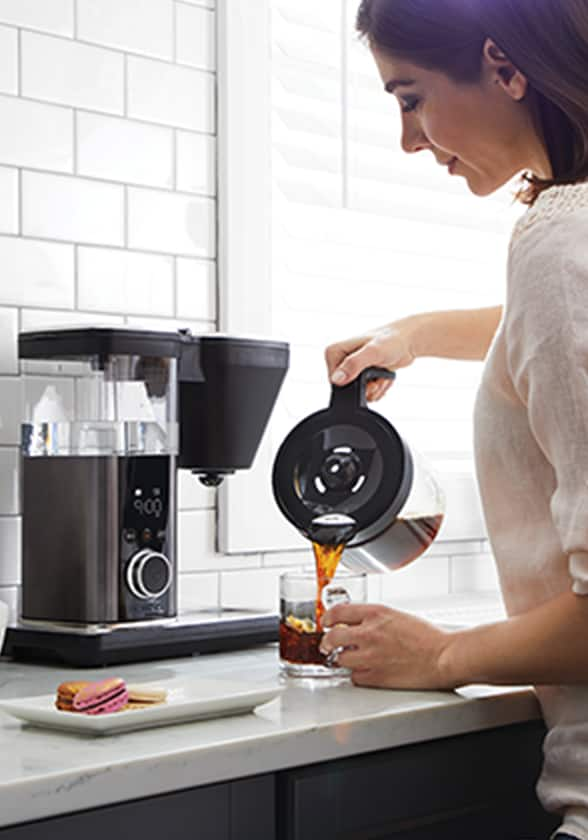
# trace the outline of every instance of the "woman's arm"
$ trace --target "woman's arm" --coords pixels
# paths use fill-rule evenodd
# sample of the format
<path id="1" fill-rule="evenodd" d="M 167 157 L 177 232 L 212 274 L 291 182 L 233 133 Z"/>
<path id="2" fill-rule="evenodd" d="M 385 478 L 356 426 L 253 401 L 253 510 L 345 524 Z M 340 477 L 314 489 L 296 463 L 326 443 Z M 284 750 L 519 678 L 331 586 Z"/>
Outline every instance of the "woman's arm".
<path id="1" fill-rule="evenodd" d="M 508 685 L 588 683 L 588 598 L 569 591 L 524 614 L 499 622 L 459 631 L 447 632 L 409 614 L 378 605 L 339 605 L 325 615 L 324 626 L 333 627 L 324 637 L 321 648 L 327 653 L 339 646 L 349 648 L 338 656 L 338 664 L 352 669 L 353 681 L 359 685 L 412 689 L 450 689 L 471 683 L 482 683 Z"/>
<path id="2" fill-rule="evenodd" d="M 439 666 L 449 682 L 458 685 L 468 682 L 501 684 L 505 685 L 530 683 L 539 685 L 588 683 L 588 646 L 585 641 L 588 634 L 588 597 L 567 592 L 534 609 L 505 621 L 452 634 L 440 658 Z"/>
<path id="3" fill-rule="evenodd" d="M 412 332 L 412 345 L 416 357 L 437 357 L 461 360 L 481 360 L 485 358 L 502 316 L 502 306 L 470 310 L 460 310 L 425 313 L 415 316 Z"/>
<path id="4" fill-rule="evenodd" d="M 486 355 L 501 318 L 502 306 L 481 309 L 444 311 L 416 314 L 361 335 L 330 345 L 325 353 L 329 377 L 335 385 L 343 385 L 353 380 L 366 368 L 372 366 L 384 367 L 393 370 L 408 366 L 418 357 L 435 357 L 466 360 L 483 360 Z M 370 382 L 367 392 L 368 400 L 380 399 L 390 386 L 389 380 Z"/>

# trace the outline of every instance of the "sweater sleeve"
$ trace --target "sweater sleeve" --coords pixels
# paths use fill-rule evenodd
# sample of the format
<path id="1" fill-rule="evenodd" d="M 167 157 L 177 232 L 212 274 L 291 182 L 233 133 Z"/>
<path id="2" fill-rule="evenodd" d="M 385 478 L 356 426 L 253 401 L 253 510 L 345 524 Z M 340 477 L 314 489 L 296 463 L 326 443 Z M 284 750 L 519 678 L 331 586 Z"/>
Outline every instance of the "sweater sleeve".
<path id="1" fill-rule="evenodd" d="M 556 488 L 550 501 L 551 514 L 564 552 L 568 557 L 573 591 L 579 595 L 588 595 L 588 218 L 583 214 L 581 226 L 572 218 L 554 228 L 543 227 L 525 240 L 511 257 L 511 290 L 508 305 L 511 309 L 507 331 L 507 361 L 514 386 L 527 411 L 529 426 L 535 441 L 554 470 Z"/>

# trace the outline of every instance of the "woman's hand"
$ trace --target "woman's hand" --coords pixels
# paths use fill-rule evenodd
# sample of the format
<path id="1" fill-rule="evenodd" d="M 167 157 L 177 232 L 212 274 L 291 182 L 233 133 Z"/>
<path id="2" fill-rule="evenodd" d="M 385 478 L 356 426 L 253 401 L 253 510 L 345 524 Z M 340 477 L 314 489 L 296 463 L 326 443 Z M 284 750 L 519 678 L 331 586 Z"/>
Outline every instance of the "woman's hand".
<path id="1" fill-rule="evenodd" d="M 344 385 L 352 381 L 367 367 L 378 366 L 394 370 L 408 366 L 417 358 L 428 357 L 467 360 L 481 360 L 485 358 L 502 316 L 502 308 L 499 306 L 472 310 L 461 310 L 418 313 L 362 335 L 329 346 L 325 353 L 330 381 L 336 385 Z M 380 399 L 392 385 L 391 380 L 380 380 L 369 382 L 366 389 L 367 400 L 372 401 Z"/>
<path id="2" fill-rule="evenodd" d="M 444 652 L 452 635 L 410 614 L 377 605 L 350 604 L 336 606 L 325 614 L 323 626 L 333 628 L 324 634 L 321 644 L 321 651 L 327 655 L 337 648 L 346 648 L 335 658 L 338 665 L 351 669 L 353 683 L 362 686 L 418 690 L 427 689 L 447 690 L 457 687 L 444 671 L 442 661 Z"/>
<path id="3" fill-rule="evenodd" d="M 325 355 L 330 381 L 336 385 L 344 385 L 352 381 L 365 369 L 372 366 L 383 367 L 392 371 L 410 365 L 416 358 L 411 345 L 412 341 L 413 319 L 407 318 L 356 337 L 330 345 L 325 351 Z M 366 393 L 369 402 L 381 399 L 393 383 L 389 380 L 377 379 L 367 384 Z"/>

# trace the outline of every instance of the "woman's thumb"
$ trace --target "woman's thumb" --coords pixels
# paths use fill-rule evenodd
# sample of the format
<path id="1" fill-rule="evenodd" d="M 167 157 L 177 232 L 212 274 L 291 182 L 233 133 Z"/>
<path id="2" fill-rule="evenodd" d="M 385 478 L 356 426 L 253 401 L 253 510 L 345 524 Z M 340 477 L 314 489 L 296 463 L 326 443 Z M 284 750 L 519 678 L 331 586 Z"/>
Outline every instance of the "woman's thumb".
<path id="1" fill-rule="evenodd" d="M 339 386 L 347 384 L 357 378 L 362 371 L 371 366 L 378 364 L 378 354 L 376 348 L 368 344 L 357 351 L 347 356 L 332 374 L 330 379 L 332 383 Z"/>

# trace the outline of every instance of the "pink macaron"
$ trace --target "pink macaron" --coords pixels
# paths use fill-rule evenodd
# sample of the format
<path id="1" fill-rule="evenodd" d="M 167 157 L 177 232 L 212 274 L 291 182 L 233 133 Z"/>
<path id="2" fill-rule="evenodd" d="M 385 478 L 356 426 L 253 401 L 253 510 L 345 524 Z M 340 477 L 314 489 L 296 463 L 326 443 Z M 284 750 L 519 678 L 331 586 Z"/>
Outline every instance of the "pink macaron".
<path id="1" fill-rule="evenodd" d="M 96 682 L 92 682 L 82 688 L 75 696 L 73 700 L 73 711 L 94 715 L 117 712 L 125 706 L 128 701 L 128 691 L 124 680 L 120 678 L 109 678 Z"/>

